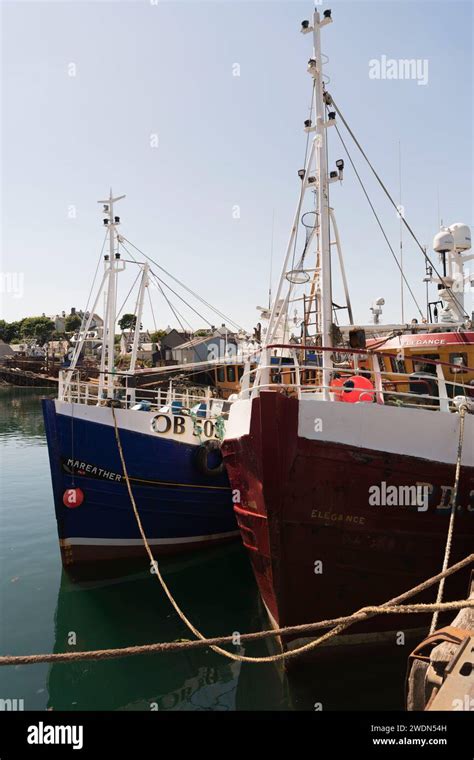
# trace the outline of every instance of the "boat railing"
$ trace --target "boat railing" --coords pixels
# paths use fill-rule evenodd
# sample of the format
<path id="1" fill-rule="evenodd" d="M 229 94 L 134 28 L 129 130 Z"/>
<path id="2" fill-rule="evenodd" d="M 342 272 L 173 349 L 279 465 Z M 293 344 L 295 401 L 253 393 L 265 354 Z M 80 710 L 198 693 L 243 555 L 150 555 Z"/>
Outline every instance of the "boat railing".
<path id="1" fill-rule="evenodd" d="M 260 350 L 260 360 L 256 366 L 246 365 L 241 381 L 242 387 L 240 398 L 255 398 L 262 391 L 271 390 L 300 398 L 319 397 L 331 401 L 373 402 L 387 405 L 430 409 L 440 411 L 455 411 L 464 397 L 470 410 L 474 411 L 474 383 L 463 383 L 463 373 L 474 373 L 474 368 L 463 366 L 461 372 L 459 364 L 440 361 L 423 356 L 417 357 L 426 364 L 433 366 L 433 372 L 418 372 L 408 373 L 382 369 L 379 357 L 386 356 L 391 357 L 394 353 L 345 347 L 308 346 L 296 344 L 273 344 Z M 323 382 L 324 368 L 324 355 L 328 352 L 339 356 L 340 361 L 331 363 L 329 384 Z M 370 382 L 366 387 L 357 387 L 357 381 L 343 385 L 347 381 L 354 380 L 356 376 L 363 377 Z M 459 381 L 446 380 L 445 373 L 447 368 L 454 374 L 459 373 Z M 312 356 L 311 361 L 305 361 L 309 352 Z"/>
<path id="2" fill-rule="evenodd" d="M 223 399 L 214 396 L 211 387 L 204 389 L 202 393 L 193 393 L 186 389 L 181 389 L 170 382 L 165 386 L 156 389 L 138 388 L 133 387 L 134 382 L 133 375 L 120 374 L 117 384 L 114 388 L 113 398 L 107 397 L 107 390 L 101 388 L 97 381 L 89 381 L 81 379 L 79 371 L 75 372 L 59 373 L 59 380 L 58 399 L 62 402 L 94 406 L 109 406 L 113 403 L 114 407 L 139 411 L 157 411 L 188 415 L 197 419 L 201 418 L 205 419 L 228 416 L 229 403 Z"/>

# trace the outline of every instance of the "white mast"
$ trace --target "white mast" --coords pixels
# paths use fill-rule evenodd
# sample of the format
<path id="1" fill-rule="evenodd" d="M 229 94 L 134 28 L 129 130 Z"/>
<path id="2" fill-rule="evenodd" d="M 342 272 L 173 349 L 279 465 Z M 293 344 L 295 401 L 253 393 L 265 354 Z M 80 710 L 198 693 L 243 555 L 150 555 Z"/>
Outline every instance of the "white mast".
<path id="1" fill-rule="evenodd" d="M 324 347 L 332 346 L 332 306 L 330 234 L 329 182 L 342 179 L 343 161 L 337 162 L 339 173 L 333 178 L 328 176 L 326 149 L 326 129 L 335 123 L 334 115 L 325 120 L 325 101 L 322 72 L 322 56 L 320 40 L 320 29 L 332 22 L 330 10 L 323 11 L 323 18 L 315 8 L 312 25 L 307 21 L 303 21 L 301 31 L 305 34 L 313 32 L 313 55 L 308 64 L 308 70 L 314 81 L 315 96 L 314 101 L 315 124 L 309 120 L 306 124 L 305 132 L 314 134 L 304 168 L 298 172 L 301 179 L 301 188 L 288 242 L 284 261 L 277 289 L 271 309 L 266 337 L 263 345 L 264 349 L 278 340 L 278 331 L 280 324 L 287 314 L 291 299 L 291 286 L 283 296 L 286 281 L 292 282 L 292 277 L 295 273 L 289 270 L 293 255 L 296 237 L 305 195 L 307 190 L 315 191 L 319 221 L 319 226 L 307 241 L 308 246 L 315 235 L 318 242 L 318 267 L 319 271 L 318 284 L 321 340 Z M 332 363 L 328 352 L 322 352 L 324 398 L 329 399 L 329 386 Z M 257 371 L 255 389 L 260 384 L 268 382 L 268 369 Z M 269 359 L 268 352 L 264 351 L 264 358 Z"/>
<path id="2" fill-rule="evenodd" d="M 130 365 L 128 373 L 132 374 L 135 369 L 140 336 L 141 323 L 142 319 L 145 292 L 149 282 L 148 276 L 149 270 L 149 265 L 147 261 L 143 266 L 143 272 L 141 280 L 137 302 L 136 314 L 136 318 Z"/>
<path id="3" fill-rule="evenodd" d="M 104 217 L 104 225 L 108 226 L 109 244 L 109 254 L 104 255 L 105 268 L 108 273 L 107 309 L 105 314 L 101 364 L 100 391 L 102 391 L 104 384 L 107 388 L 107 397 L 112 399 L 114 395 L 114 384 L 115 346 L 115 334 L 117 287 L 117 274 L 125 268 L 125 264 L 120 268 L 120 254 L 116 248 L 116 240 L 115 229 L 121 218 L 114 216 L 114 203 L 124 198 L 125 195 L 114 197 L 111 188 L 108 200 L 97 201 L 103 205 Z"/>
<path id="4" fill-rule="evenodd" d="M 319 12 L 315 7 L 313 18 L 313 61 L 309 69 L 315 81 L 315 123 L 316 131 L 315 138 L 317 178 L 317 195 L 320 226 L 319 235 L 320 257 L 321 329 L 321 337 L 323 346 L 332 346 L 332 295 L 331 272 L 330 237 L 329 187 L 326 144 L 326 127 L 322 73 L 321 28 L 332 21 L 330 11 L 326 11 L 322 21 Z M 329 398 L 329 386 L 332 364 L 329 352 L 322 352 L 324 397 Z"/>

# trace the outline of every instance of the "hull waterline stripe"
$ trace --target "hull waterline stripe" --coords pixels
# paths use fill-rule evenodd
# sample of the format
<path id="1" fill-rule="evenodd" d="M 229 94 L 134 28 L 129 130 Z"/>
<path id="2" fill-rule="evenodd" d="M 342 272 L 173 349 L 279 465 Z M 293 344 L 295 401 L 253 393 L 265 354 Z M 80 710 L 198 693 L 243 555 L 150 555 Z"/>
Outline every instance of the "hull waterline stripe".
<path id="1" fill-rule="evenodd" d="M 60 539 L 60 546 L 65 548 L 70 545 L 109 546 L 143 546 L 143 539 L 98 538 L 80 537 L 72 537 L 65 539 Z M 149 545 L 168 545 L 190 543 L 215 540 L 239 535 L 239 530 L 229 532 L 200 536 L 172 538 L 148 539 Z"/>

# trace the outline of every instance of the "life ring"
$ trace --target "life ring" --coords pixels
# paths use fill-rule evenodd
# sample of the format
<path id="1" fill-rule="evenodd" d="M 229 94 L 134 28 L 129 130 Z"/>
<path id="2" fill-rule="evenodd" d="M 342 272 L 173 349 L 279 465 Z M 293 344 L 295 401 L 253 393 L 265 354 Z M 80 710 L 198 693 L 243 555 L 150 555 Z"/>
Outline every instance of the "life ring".
<path id="1" fill-rule="evenodd" d="M 198 447 L 196 453 L 196 465 L 203 475 L 210 476 L 217 476 L 224 472 L 225 467 L 221 452 L 220 451 L 220 443 L 216 440 L 207 440 Z M 219 452 L 220 456 L 220 462 L 215 466 L 210 468 L 208 460 L 209 454 L 214 452 Z"/>
<path id="2" fill-rule="evenodd" d="M 342 401 L 342 397 L 344 389 L 343 388 L 346 378 L 338 376 L 333 378 L 330 382 L 330 389 L 334 396 L 334 400 L 338 401 Z"/>
<path id="3" fill-rule="evenodd" d="M 344 381 L 342 388 L 343 388 L 341 400 L 347 403 L 367 402 L 372 403 L 375 397 L 375 390 L 374 386 L 369 379 L 361 375 L 354 375 Z"/>

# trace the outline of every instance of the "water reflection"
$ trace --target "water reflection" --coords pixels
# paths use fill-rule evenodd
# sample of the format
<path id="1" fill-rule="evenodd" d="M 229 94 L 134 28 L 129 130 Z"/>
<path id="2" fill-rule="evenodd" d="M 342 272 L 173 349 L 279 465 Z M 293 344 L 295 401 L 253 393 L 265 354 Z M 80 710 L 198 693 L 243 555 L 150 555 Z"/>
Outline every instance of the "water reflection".
<path id="1" fill-rule="evenodd" d="M 92 661 L 52 665 L 48 676 L 49 699 L 48 706 L 56 710 L 157 710 L 161 711 L 282 710 L 290 707 L 286 681 L 279 667 L 269 664 L 257 666 L 230 661 L 211 651 L 191 650 L 184 653 L 145 655 L 106 661 Z M 55 651 L 108 648 L 159 641 L 172 641 L 190 637 L 189 633 L 170 606 L 154 576 L 146 573 L 111 583 L 82 585 L 73 584 L 63 572 L 59 591 L 55 621 Z M 207 635 L 224 635 L 234 631 L 246 632 L 261 629 L 262 623 L 256 590 L 245 554 L 238 544 L 179 560 L 167 560 L 162 563 L 163 571 L 175 597 L 191 620 Z M 255 656 L 269 653 L 264 642 L 233 650 Z M 69 645 L 75 638 L 76 647 Z"/>
<path id="2" fill-rule="evenodd" d="M 14 441 L 17 445 L 21 446 L 34 444 L 39 445 L 46 445 L 41 407 L 41 399 L 45 397 L 54 397 L 54 388 L 50 393 L 46 390 L 41 391 L 35 388 L 24 388 L 0 387 L 0 438 L 8 442 Z"/>

